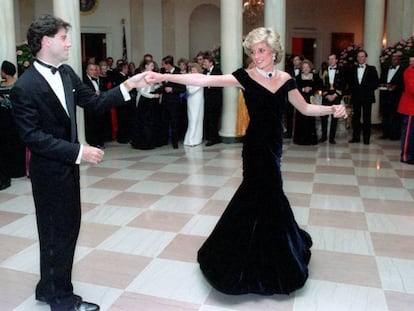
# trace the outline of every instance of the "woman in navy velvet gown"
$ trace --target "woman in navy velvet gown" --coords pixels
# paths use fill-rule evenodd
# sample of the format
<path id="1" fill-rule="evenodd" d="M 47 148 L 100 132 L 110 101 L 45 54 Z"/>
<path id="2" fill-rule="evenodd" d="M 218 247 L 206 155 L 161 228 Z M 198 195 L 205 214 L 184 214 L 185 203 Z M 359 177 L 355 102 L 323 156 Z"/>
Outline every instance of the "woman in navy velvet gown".
<path id="1" fill-rule="evenodd" d="M 243 160 L 243 180 L 213 231 L 198 252 L 198 262 L 203 273 L 212 286 L 223 293 L 236 295 L 250 293 L 265 295 L 277 294 L 288 294 L 303 286 L 308 276 L 308 265 L 310 258 L 311 237 L 297 225 L 288 200 L 284 194 L 280 166 L 282 153 L 283 131 L 283 118 L 288 100 L 303 114 L 314 116 L 333 114 L 337 117 L 346 117 L 344 108 L 340 106 L 324 106 L 308 105 L 297 89 L 295 81 L 286 73 L 275 69 L 274 65 L 281 60 L 283 52 L 278 35 L 274 30 L 267 28 L 257 28 L 249 33 L 243 44 L 246 53 L 252 57 L 255 67 L 251 69 L 239 69 L 231 74 L 223 75 L 162 75 L 154 74 L 148 78 L 148 82 L 159 82 L 166 79 L 178 83 L 202 86 L 227 86 L 238 87 L 243 90 L 250 118 L 250 122 L 245 136 L 242 154 Z"/>

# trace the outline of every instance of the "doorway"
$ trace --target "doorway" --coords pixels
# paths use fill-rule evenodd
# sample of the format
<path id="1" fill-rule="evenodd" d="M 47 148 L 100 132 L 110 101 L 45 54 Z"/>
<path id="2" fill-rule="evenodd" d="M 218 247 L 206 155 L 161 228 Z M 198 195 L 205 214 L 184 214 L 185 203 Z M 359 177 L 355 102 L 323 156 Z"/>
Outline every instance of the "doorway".
<path id="1" fill-rule="evenodd" d="M 316 39 L 314 38 L 307 38 L 293 37 L 292 40 L 292 54 L 297 55 L 301 55 L 306 59 L 310 60 L 313 64 L 314 63 L 315 57 Z"/>
<path id="2" fill-rule="evenodd" d="M 107 47 L 106 46 L 106 33 L 82 33 L 81 36 L 82 60 L 82 64 L 85 64 L 88 58 L 95 57 L 96 63 L 102 60 L 106 59 L 107 55 L 106 54 Z"/>

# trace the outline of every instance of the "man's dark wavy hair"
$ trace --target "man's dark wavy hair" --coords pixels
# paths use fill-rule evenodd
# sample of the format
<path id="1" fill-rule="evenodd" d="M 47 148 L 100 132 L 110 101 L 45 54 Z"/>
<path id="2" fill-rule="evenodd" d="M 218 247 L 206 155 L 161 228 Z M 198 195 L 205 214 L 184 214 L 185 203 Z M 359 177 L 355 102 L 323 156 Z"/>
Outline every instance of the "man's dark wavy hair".
<path id="1" fill-rule="evenodd" d="M 27 36 L 28 44 L 35 57 L 41 48 L 41 39 L 45 36 L 53 37 L 61 28 L 68 29 L 72 26 L 60 18 L 48 14 L 44 14 L 37 18 L 30 26 L 27 32 Z"/>

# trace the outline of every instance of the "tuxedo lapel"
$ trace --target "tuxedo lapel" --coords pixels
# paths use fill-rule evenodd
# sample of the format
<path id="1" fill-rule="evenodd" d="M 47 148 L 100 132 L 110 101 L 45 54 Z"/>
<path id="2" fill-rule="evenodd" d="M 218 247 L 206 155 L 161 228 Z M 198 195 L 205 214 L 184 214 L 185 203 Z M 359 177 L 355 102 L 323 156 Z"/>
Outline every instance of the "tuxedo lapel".
<path id="1" fill-rule="evenodd" d="M 65 98 L 66 102 L 66 106 L 68 110 L 70 120 L 71 124 L 71 142 L 75 142 L 77 138 L 76 117 L 74 99 L 73 86 L 72 81 L 69 74 L 66 71 L 64 67 L 60 72 L 64 87 Z"/>
<path id="2" fill-rule="evenodd" d="M 33 77 L 33 81 L 37 81 L 33 85 L 34 88 L 38 90 L 45 95 L 40 94 L 41 98 L 43 98 L 43 102 L 47 103 L 55 115 L 57 119 L 61 120 L 62 123 L 68 122 L 68 115 L 62 105 L 62 104 L 50 85 L 44 77 L 34 68 L 28 68 L 31 70 L 30 73 Z"/>

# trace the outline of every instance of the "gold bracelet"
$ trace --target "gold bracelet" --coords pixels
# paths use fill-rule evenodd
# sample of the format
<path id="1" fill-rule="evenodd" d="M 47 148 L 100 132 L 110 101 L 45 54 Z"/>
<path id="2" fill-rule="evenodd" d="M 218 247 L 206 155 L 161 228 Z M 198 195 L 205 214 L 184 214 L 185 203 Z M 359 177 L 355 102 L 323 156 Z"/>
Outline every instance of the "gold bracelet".
<path id="1" fill-rule="evenodd" d="M 132 91 L 133 87 L 131 87 L 127 81 L 127 80 L 123 82 L 123 84 L 127 91 L 130 92 Z"/>

